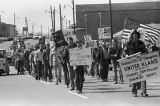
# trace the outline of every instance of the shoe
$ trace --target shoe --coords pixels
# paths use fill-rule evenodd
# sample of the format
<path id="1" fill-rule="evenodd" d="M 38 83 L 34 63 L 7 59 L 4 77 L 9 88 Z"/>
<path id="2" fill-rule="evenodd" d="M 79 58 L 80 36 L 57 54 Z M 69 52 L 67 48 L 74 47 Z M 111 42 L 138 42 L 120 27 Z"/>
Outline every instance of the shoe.
<path id="1" fill-rule="evenodd" d="M 73 88 L 69 89 L 72 90 L 76 90 Z"/>
<path id="2" fill-rule="evenodd" d="M 52 80 L 49 80 L 49 82 L 52 82 Z"/>
<path id="3" fill-rule="evenodd" d="M 137 97 L 137 94 L 133 94 L 133 97 Z"/>
<path id="4" fill-rule="evenodd" d="M 77 91 L 77 93 L 80 93 L 80 91 Z"/>
<path id="5" fill-rule="evenodd" d="M 60 84 L 61 83 L 61 79 L 59 79 Z"/>
<path id="6" fill-rule="evenodd" d="M 148 94 L 144 93 L 141 93 L 141 96 L 144 97 L 148 97 Z"/>
<path id="7" fill-rule="evenodd" d="M 116 82 L 115 80 L 114 84 L 118 84 L 117 80 Z"/>

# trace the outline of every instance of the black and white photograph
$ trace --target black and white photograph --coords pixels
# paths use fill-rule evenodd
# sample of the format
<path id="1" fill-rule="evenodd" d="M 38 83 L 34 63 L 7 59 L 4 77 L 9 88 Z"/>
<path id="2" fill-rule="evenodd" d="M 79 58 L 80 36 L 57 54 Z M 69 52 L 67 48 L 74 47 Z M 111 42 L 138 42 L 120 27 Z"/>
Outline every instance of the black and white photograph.
<path id="1" fill-rule="evenodd" d="M 159 106 L 160 104 L 160 0 L 0 0 L 0 106 Z"/>

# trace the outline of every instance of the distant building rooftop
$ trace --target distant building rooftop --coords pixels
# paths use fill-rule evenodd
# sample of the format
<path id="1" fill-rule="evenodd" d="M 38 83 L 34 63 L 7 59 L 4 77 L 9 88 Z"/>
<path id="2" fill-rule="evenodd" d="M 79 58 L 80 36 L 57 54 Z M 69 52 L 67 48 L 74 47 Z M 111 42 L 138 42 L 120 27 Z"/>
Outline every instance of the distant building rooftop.
<path id="1" fill-rule="evenodd" d="M 136 2 L 134 3 L 112 3 L 112 9 L 113 11 L 117 11 L 118 9 L 118 11 L 123 10 L 123 11 L 126 10 L 140 10 L 149 9 L 153 9 L 157 10 L 155 9 L 160 9 L 160 2 Z M 94 11 L 92 12 L 98 11 L 96 12 L 101 11 L 109 11 L 109 4 L 84 4 L 82 5 L 76 5 L 76 12 L 90 12 Z"/>

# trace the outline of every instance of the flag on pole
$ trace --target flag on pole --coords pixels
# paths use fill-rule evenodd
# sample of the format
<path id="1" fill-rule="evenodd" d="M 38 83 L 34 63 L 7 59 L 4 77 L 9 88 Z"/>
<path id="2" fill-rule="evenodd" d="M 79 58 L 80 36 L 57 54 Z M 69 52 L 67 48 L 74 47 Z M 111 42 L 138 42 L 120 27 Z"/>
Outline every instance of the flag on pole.
<path id="1" fill-rule="evenodd" d="M 122 33 L 122 38 L 128 38 L 133 30 L 136 29 L 136 30 L 139 29 L 143 29 L 143 32 L 145 36 L 144 38 L 146 39 L 144 40 L 153 44 L 155 44 L 160 36 L 160 30 L 156 29 L 146 25 L 140 23 L 132 19 L 128 18 L 127 17 L 124 24 L 123 35 Z"/>

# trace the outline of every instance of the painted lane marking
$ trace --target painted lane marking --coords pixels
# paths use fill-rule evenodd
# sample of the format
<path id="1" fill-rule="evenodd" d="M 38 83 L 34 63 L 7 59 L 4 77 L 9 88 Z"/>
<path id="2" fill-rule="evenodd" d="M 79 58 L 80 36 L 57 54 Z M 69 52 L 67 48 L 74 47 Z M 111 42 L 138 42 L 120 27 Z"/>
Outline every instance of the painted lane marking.
<path id="1" fill-rule="evenodd" d="M 70 92 L 70 94 L 78 96 L 84 99 L 88 99 L 88 97 L 75 93 L 71 91 L 68 91 L 69 94 Z"/>

